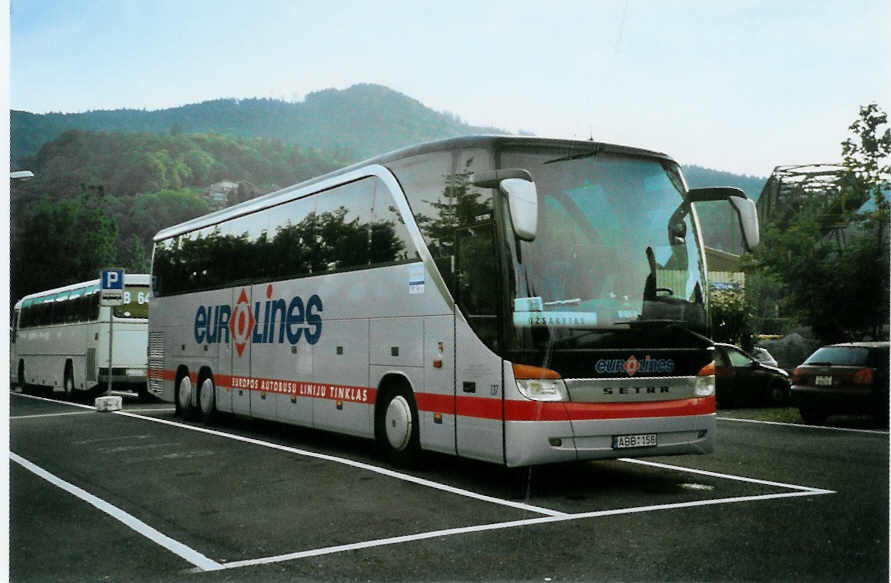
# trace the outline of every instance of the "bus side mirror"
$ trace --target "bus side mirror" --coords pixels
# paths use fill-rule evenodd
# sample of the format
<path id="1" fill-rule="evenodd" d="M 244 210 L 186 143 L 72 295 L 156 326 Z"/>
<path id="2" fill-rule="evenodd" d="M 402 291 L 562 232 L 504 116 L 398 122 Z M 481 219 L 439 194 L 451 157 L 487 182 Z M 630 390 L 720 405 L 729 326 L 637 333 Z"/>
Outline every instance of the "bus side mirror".
<path id="1" fill-rule="evenodd" d="M 538 205 L 537 190 L 534 182 L 520 178 L 510 178 L 499 181 L 499 189 L 507 196 L 513 229 L 519 240 L 532 241 L 536 238 L 537 228 Z"/>
<path id="2" fill-rule="evenodd" d="M 473 173 L 468 179 L 468 183 L 475 186 L 490 188 L 498 187 L 508 200 L 512 224 L 515 233 L 520 240 L 532 241 L 536 238 L 537 226 L 538 203 L 536 186 L 529 171 L 521 168 L 505 168 L 496 170 L 485 170 Z"/>
<path id="3" fill-rule="evenodd" d="M 750 251 L 759 244 L 760 237 L 757 213 L 754 201 L 748 198 L 741 189 L 730 187 L 710 187 L 706 188 L 689 189 L 685 200 L 689 203 L 723 200 L 728 201 L 738 218 L 744 241 L 745 247 Z"/>

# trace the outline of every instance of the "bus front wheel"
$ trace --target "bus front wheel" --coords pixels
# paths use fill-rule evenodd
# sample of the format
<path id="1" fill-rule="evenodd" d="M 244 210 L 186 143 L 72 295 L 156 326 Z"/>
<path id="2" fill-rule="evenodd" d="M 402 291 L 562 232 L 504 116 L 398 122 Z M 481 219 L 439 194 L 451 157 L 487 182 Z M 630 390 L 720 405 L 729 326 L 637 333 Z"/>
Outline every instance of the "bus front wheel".
<path id="1" fill-rule="evenodd" d="M 386 457 L 398 465 L 411 465 L 416 461 L 419 450 L 419 426 L 417 410 L 413 396 L 410 390 L 402 385 L 383 391 L 383 398 L 378 404 L 375 417 L 375 431 L 377 444 Z"/>

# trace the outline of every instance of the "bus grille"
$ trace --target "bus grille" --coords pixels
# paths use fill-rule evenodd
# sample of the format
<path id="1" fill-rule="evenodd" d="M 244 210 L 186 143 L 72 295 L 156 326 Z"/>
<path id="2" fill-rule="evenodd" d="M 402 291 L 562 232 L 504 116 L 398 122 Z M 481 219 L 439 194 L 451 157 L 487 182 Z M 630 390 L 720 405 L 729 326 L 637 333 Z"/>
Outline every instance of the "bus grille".
<path id="1" fill-rule="evenodd" d="M 165 338 L 164 333 L 158 332 L 149 333 L 148 344 L 148 388 L 150 392 L 156 395 L 161 395 L 163 392 L 163 379 L 159 373 L 164 367 L 164 352 Z"/>
<path id="2" fill-rule="evenodd" d="M 160 332 L 154 332 L 149 334 L 148 345 L 148 359 L 163 359 L 164 355 L 164 333 Z"/>

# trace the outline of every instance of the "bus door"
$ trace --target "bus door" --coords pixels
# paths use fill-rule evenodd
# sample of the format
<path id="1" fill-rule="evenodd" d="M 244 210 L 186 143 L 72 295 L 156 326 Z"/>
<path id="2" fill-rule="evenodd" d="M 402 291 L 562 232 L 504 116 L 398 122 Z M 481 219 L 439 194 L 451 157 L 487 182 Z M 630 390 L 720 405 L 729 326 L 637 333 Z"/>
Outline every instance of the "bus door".
<path id="1" fill-rule="evenodd" d="M 232 322 L 229 348 L 231 363 L 232 386 L 231 393 L 231 402 L 232 412 L 236 414 L 249 415 L 251 411 L 252 376 L 251 371 L 251 335 L 256 324 L 253 319 L 252 286 L 232 288 L 232 301 L 233 311 L 230 317 Z"/>
<path id="2" fill-rule="evenodd" d="M 498 312 L 500 287 L 495 249 L 494 223 L 488 222 L 455 230 L 456 260 L 455 270 L 458 313 L 455 320 L 456 371 L 455 375 L 456 411 L 456 435 L 457 453 L 462 456 L 497 462 L 503 462 L 503 414 L 502 359 L 488 347 L 497 346 L 499 326 Z"/>

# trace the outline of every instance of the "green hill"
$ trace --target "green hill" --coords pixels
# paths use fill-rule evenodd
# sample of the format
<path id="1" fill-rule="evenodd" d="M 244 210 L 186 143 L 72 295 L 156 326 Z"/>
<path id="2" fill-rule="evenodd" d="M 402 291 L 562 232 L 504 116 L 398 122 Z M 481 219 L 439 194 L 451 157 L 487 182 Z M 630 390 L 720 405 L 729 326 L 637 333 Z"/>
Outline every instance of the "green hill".
<path id="1" fill-rule="evenodd" d="M 329 151 L 345 159 L 358 160 L 416 143 L 475 133 L 506 133 L 498 128 L 470 126 L 452 114 L 437 112 L 405 95 L 379 85 L 359 83 L 344 90 L 329 89 L 308 94 L 303 102 L 294 103 L 271 99 L 222 99 L 155 111 L 123 109 L 68 113 L 35 114 L 13 110 L 10 115 L 12 166 L 20 166 L 24 159 L 37 153 L 41 146 L 69 130 L 140 132 L 160 135 L 182 133 L 217 133 L 241 137 L 260 137 Z"/>

